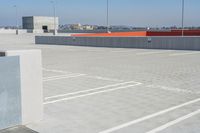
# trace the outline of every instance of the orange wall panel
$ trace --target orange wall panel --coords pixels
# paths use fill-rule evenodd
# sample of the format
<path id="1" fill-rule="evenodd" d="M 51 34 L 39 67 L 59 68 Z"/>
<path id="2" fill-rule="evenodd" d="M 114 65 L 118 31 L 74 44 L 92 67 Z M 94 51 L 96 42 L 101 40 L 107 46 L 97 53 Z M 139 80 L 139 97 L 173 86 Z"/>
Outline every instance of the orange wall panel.
<path id="1" fill-rule="evenodd" d="M 71 36 L 80 37 L 85 37 L 83 36 L 88 37 L 118 37 L 122 36 L 120 37 L 135 36 L 146 36 L 147 34 L 147 32 L 145 31 L 141 31 L 143 32 L 120 32 L 106 33 L 96 33 L 92 34 L 94 33 L 90 34 L 75 34 Z"/>
<path id="2" fill-rule="evenodd" d="M 89 33 L 85 34 L 75 34 L 71 36 L 78 37 L 124 37 L 139 36 L 143 37 L 148 36 L 180 36 L 182 35 L 182 31 L 180 30 L 173 30 L 171 31 L 147 31 L 131 32 L 121 32 L 105 33 L 97 33 L 87 34 Z M 184 36 L 200 36 L 200 30 L 184 30 Z"/>

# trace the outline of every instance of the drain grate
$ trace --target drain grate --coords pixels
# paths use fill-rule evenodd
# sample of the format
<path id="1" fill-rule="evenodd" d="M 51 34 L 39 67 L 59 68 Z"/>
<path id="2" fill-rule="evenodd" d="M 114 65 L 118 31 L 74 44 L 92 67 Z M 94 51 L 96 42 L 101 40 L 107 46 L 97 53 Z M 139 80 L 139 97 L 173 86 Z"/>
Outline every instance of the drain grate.
<path id="1" fill-rule="evenodd" d="M 4 130 L 0 130 L 0 133 L 39 133 L 37 132 L 32 130 L 24 126 L 16 126 L 18 127 L 9 128 Z"/>

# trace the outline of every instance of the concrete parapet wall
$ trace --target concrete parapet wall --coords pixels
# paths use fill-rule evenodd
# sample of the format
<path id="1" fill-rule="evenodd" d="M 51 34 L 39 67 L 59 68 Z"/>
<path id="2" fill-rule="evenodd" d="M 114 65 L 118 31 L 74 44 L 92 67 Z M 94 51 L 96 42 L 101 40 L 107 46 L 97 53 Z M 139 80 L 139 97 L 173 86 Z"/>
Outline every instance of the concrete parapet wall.
<path id="1" fill-rule="evenodd" d="M 40 33 L 44 33 L 44 30 L 41 30 L 37 29 L 39 30 L 35 29 L 27 29 L 27 33 L 37 33 L 35 34 Z"/>
<path id="2" fill-rule="evenodd" d="M 0 34 L 16 34 L 17 30 L 15 29 L 0 29 Z M 18 34 L 23 34 L 27 33 L 27 30 L 23 29 L 19 29 L 18 32 Z"/>
<path id="3" fill-rule="evenodd" d="M 0 51 L 0 74 L 1 72 L 0 79 L 2 81 L 7 81 L 5 82 L 0 82 L 0 100 L 1 106 L 0 110 L 0 129 L 11 127 L 17 125 L 25 125 L 37 121 L 41 120 L 43 117 L 43 98 L 42 75 L 42 71 L 41 50 L 6 50 L 4 51 Z"/>
<path id="4" fill-rule="evenodd" d="M 58 36 L 36 36 L 35 39 L 35 43 L 38 44 L 45 44 L 60 45 L 64 45 L 83 46 L 102 47 L 107 47 L 126 48 L 135 48 L 154 49 L 165 49 L 184 50 L 200 50 L 200 37 L 76 37 Z"/>
<path id="5" fill-rule="evenodd" d="M 19 31 L 18 29 L 18 34 L 24 34 L 28 33 L 26 29 L 20 29 Z"/>

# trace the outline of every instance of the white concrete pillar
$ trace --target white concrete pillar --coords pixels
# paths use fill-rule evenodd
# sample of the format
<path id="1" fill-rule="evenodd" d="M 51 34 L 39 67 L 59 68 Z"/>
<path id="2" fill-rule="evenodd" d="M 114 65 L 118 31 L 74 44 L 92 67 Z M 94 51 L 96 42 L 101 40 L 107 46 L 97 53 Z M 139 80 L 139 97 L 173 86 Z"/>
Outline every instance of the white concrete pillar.
<path id="1" fill-rule="evenodd" d="M 20 68 L 21 89 L 21 111 L 22 111 L 21 115 L 22 125 L 25 125 L 30 123 L 39 121 L 43 119 L 43 96 L 42 69 L 41 50 L 3 50 L 5 51 L 0 51 L 1 54 L 7 56 L 19 56 Z"/>

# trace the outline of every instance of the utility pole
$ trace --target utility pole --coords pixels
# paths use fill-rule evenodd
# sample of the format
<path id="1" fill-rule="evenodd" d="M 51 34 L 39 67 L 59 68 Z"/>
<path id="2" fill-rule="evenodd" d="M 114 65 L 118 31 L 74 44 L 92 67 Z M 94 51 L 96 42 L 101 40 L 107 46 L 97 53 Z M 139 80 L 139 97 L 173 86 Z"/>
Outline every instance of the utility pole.
<path id="1" fill-rule="evenodd" d="M 16 35 L 18 35 L 18 31 L 19 27 L 18 22 L 18 9 L 17 5 L 12 6 L 16 9 L 15 10 L 16 15 L 15 13 L 16 17 Z"/>
<path id="2" fill-rule="evenodd" d="M 186 1 L 182 0 L 182 36 L 184 36 L 184 19 L 185 7 L 185 2 Z"/>
<path id="3" fill-rule="evenodd" d="M 55 0 L 51 1 L 51 2 L 53 6 L 54 20 L 54 28 L 53 35 L 55 36 L 57 34 L 57 30 L 56 26 L 57 28 L 56 23 L 56 7 L 55 3 L 56 5 Z"/>
<path id="4" fill-rule="evenodd" d="M 110 33 L 109 26 L 110 28 L 109 23 L 109 0 L 107 0 L 107 33 Z"/>

